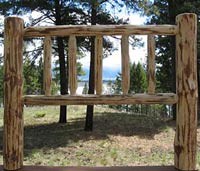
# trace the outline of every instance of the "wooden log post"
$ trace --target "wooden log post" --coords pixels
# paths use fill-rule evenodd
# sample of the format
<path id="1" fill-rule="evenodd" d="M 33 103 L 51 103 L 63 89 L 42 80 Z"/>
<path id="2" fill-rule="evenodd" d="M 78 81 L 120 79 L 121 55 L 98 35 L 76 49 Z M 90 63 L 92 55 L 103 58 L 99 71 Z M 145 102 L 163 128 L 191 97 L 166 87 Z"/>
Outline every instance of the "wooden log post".
<path id="1" fill-rule="evenodd" d="M 174 145 L 175 161 L 175 167 L 180 170 L 196 170 L 196 159 L 197 137 L 197 100 L 198 92 L 197 87 L 198 89 L 197 82 L 197 49 L 196 45 L 197 41 L 197 15 L 189 13 L 185 13 L 177 16 L 176 20 L 177 24 L 179 30 L 176 36 L 176 79 L 178 100 L 177 105 L 177 111 L 176 132 Z"/>
<path id="2" fill-rule="evenodd" d="M 148 77 L 148 94 L 154 94 L 155 92 L 156 79 L 155 76 L 155 42 L 154 35 L 148 35 L 148 60 L 147 64 L 148 72 L 147 71 Z"/>
<path id="3" fill-rule="evenodd" d="M 51 83 L 52 79 L 51 68 L 51 62 L 52 48 L 52 44 L 51 37 L 47 36 L 46 38 L 45 36 L 44 43 L 44 77 L 43 75 L 44 82 L 43 80 L 44 91 L 46 96 L 50 96 L 51 94 Z"/>
<path id="4" fill-rule="evenodd" d="M 22 53 L 23 47 L 23 40 L 24 24 L 22 19 L 17 17 L 9 17 L 5 19 L 4 46 L 4 103 L 4 123 L 3 146 L 3 159 L 4 169 L 9 170 L 15 170 L 21 168 L 23 164 L 23 112 L 22 89 L 22 82 L 23 51 Z"/>
<path id="5" fill-rule="evenodd" d="M 103 37 L 101 36 L 96 36 L 95 41 L 95 84 L 96 94 L 99 95 L 102 93 L 102 62 L 103 46 Z"/>
<path id="6" fill-rule="evenodd" d="M 127 35 L 122 35 L 121 42 L 121 52 L 122 66 L 121 64 L 122 68 L 122 88 L 123 94 L 128 94 L 128 93 L 130 86 L 130 66 L 129 61 L 130 63 L 129 56 L 129 36 Z"/>
<path id="7" fill-rule="evenodd" d="M 68 49 L 69 63 L 69 83 L 70 93 L 71 95 L 75 95 L 76 94 L 77 86 L 77 73 L 76 56 L 77 48 L 76 37 L 73 35 L 72 34 L 69 38 L 69 44 L 68 42 L 69 51 Z"/>

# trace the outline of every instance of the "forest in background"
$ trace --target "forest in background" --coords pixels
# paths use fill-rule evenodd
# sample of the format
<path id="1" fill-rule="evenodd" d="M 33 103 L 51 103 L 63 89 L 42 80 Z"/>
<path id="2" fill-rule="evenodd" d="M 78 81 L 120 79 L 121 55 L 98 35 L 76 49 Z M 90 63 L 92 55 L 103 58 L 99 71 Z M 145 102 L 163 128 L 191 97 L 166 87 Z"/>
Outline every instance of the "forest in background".
<path id="1" fill-rule="evenodd" d="M 0 14 L 5 17 L 12 15 L 25 16 L 30 15 L 26 21 L 24 26 L 49 25 L 74 25 L 89 24 L 93 25 L 100 24 L 129 24 L 129 19 L 124 20 L 117 16 L 124 7 L 132 16 L 135 12 L 147 17 L 146 24 L 175 24 L 175 18 L 179 13 L 190 12 L 196 13 L 199 19 L 200 9 L 200 0 L 165 0 L 161 1 L 157 0 L 152 1 L 148 0 L 141 1 L 139 0 L 123 0 L 119 1 L 115 0 L 36 0 L 30 1 L 28 0 L 14 1 L 0 0 Z M 171 36 L 156 36 L 156 92 L 175 92 L 175 38 Z M 43 94 L 43 62 L 42 58 L 43 54 L 43 39 L 26 39 L 24 43 L 24 94 Z M 63 38 L 59 37 L 53 39 L 53 54 L 54 62 L 52 89 L 52 94 L 60 93 L 61 94 L 68 94 L 68 48 L 68 38 Z M 147 88 L 146 64 L 131 64 L 131 85 L 130 92 L 135 93 L 139 93 L 146 92 Z M 78 59 L 85 57 L 85 53 L 90 52 L 90 71 L 94 70 L 94 37 L 77 38 L 78 49 L 77 54 Z M 135 105 L 133 106 L 115 106 L 118 110 L 132 111 L 135 113 L 148 113 L 152 111 L 152 107 Z M 112 54 L 115 48 L 109 39 L 105 37 L 103 41 L 103 54 L 105 58 Z M 92 130 L 93 110 L 93 106 L 87 106 L 85 130 Z M 170 115 L 175 119 L 176 115 L 176 111 L 175 107 L 163 106 L 159 106 L 158 109 L 154 107 L 154 110 L 157 110 L 162 114 L 170 111 Z M 111 90 L 112 93 L 121 93 L 121 76 L 119 72 Z M 67 122 L 67 106 L 60 106 L 60 113 L 59 122 L 63 123 Z M 87 90 L 89 94 L 94 94 L 94 76 L 93 72 L 89 72 L 89 82 Z M 0 97 L 3 98 L 3 60 L 1 60 L 0 71 Z M 130 46 L 134 47 L 138 46 L 142 46 L 142 42 L 134 36 L 130 37 Z M 199 22 L 198 24 L 198 69 L 200 64 L 200 57 L 199 52 L 200 48 L 199 35 Z M 77 72 L 79 76 L 84 74 L 80 62 L 77 67 Z M 1 33 L 1 45 L 3 48 L 3 29 Z M 198 78 L 199 76 L 199 68 L 198 70 Z"/>

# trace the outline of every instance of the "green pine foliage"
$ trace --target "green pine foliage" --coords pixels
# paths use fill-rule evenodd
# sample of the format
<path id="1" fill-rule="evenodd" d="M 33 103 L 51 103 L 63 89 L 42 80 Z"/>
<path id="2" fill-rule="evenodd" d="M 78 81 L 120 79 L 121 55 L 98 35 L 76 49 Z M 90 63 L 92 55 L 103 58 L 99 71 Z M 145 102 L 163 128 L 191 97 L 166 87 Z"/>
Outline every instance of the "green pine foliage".
<path id="1" fill-rule="evenodd" d="M 169 36 L 158 36 L 156 40 L 157 52 L 156 59 L 157 67 L 157 73 L 158 87 L 159 91 L 167 92 L 171 91 L 175 91 L 175 40 L 173 37 Z M 168 0 L 158 1 L 160 0 L 154 0 L 154 7 L 155 11 L 151 11 L 149 14 L 148 23 L 153 24 L 175 24 L 175 18 L 178 14 L 190 12 L 195 13 L 198 15 L 200 14 L 200 1 L 192 0 L 178 0 L 174 1 Z M 200 51 L 200 41 L 198 41 L 198 52 Z M 198 30 L 200 30 L 200 26 L 198 23 Z M 200 58 L 199 53 L 198 54 L 198 59 L 200 59 Z M 198 35 L 198 40 L 199 38 L 199 33 Z"/>
<path id="2" fill-rule="evenodd" d="M 129 92 L 132 93 L 144 93 L 146 91 L 147 87 L 147 81 L 146 72 L 144 68 L 141 64 L 142 63 L 135 64 L 134 62 L 133 64 L 129 64 L 131 65 L 130 68 L 130 88 Z"/>
<path id="3" fill-rule="evenodd" d="M 156 43 L 156 53 L 157 51 L 156 58 L 157 67 L 156 72 L 157 88 L 157 92 L 176 92 L 176 82 L 175 77 L 176 79 L 175 72 L 176 68 L 175 67 L 175 51 L 176 47 L 175 42 L 175 37 L 169 36 L 157 36 Z M 162 1 L 158 0 L 154 0 L 154 4 L 153 5 L 155 10 L 150 11 L 148 15 L 148 23 L 153 24 L 175 24 L 175 19 L 178 14 L 183 13 L 196 13 L 199 17 L 200 11 L 200 1 L 194 0 L 178 0 L 174 1 L 170 0 L 164 0 Z M 198 56 L 198 60 L 200 59 L 199 50 L 200 52 L 200 47 L 199 34 L 200 26 L 198 23 L 198 37 L 197 46 Z M 173 110 L 173 117 L 175 120 L 176 114 L 176 110 L 174 105 Z M 199 69 L 199 65 L 198 63 L 198 67 Z"/>
<path id="4" fill-rule="evenodd" d="M 142 93 L 146 92 L 147 88 L 147 81 L 146 72 L 144 68 L 141 64 L 142 63 L 132 63 L 134 64 L 130 64 L 130 86 L 129 93 L 132 94 L 138 93 Z M 122 76 L 119 72 L 114 83 L 112 86 L 112 87 L 114 94 L 122 94 L 122 88 L 121 84 L 122 80 Z"/>
<path id="5" fill-rule="evenodd" d="M 147 81 L 146 72 L 144 68 L 141 64 L 142 63 L 132 63 L 134 64 L 130 64 L 130 87 L 129 92 L 130 94 L 141 93 L 145 93 L 147 89 Z M 116 106 L 112 105 L 110 107 L 120 110 L 131 111 L 138 112 L 136 113 L 141 112 L 142 108 L 146 107 L 145 106 L 139 105 L 120 105 Z M 118 73 L 118 74 L 115 81 L 112 86 L 112 92 L 115 94 L 122 94 L 122 84 L 121 86 L 122 81 L 122 77 L 121 73 Z"/>
<path id="6" fill-rule="evenodd" d="M 41 84 L 40 78 L 43 72 L 42 68 L 38 65 L 33 64 L 29 58 L 25 58 L 25 60 L 23 66 L 23 71 L 24 81 L 23 85 L 24 94 L 41 94 L 41 89 L 42 91 L 41 87 L 42 83 Z"/>

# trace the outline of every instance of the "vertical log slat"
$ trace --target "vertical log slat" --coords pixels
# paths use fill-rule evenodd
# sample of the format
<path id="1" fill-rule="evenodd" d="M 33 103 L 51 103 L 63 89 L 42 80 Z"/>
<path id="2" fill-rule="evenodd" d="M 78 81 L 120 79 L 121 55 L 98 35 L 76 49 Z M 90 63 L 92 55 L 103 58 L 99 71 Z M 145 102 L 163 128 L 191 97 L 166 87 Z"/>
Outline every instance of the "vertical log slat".
<path id="1" fill-rule="evenodd" d="M 102 93 L 102 62 L 103 46 L 103 37 L 101 36 L 96 36 L 95 39 L 95 84 L 96 94 L 99 95 Z"/>
<path id="2" fill-rule="evenodd" d="M 44 91 L 46 96 L 50 96 L 51 94 L 51 83 L 52 79 L 51 68 L 51 62 L 52 48 L 52 44 L 51 37 L 47 36 L 49 37 L 45 37 L 44 42 L 44 77 L 43 75 L 44 82 L 43 80 L 44 84 Z"/>
<path id="3" fill-rule="evenodd" d="M 4 120 L 3 149 L 3 161 L 4 169 L 9 170 L 16 170 L 21 168 L 23 164 L 23 117 L 22 84 L 23 54 L 22 49 L 23 51 L 23 39 L 24 23 L 22 19 L 17 17 L 9 17 L 5 19 L 4 28 L 5 26 L 4 39 L 4 97 Z"/>
<path id="4" fill-rule="evenodd" d="M 121 63 L 122 69 L 122 88 L 123 94 L 128 94 L 128 93 L 130 86 L 130 73 L 129 56 L 129 36 L 127 35 L 122 35 L 121 42 L 121 53 L 122 65 Z"/>
<path id="5" fill-rule="evenodd" d="M 197 16 L 194 14 L 186 13 L 177 16 L 176 20 L 178 27 L 179 31 L 176 37 L 176 70 L 177 68 L 176 77 L 176 82 L 177 86 L 176 89 L 178 97 L 177 109 L 177 113 L 176 132 L 174 145 L 175 157 L 175 167 L 180 170 L 196 170 L 196 159 L 197 137 L 197 100 L 198 92 L 197 87 L 198 89 L 197 82 L 197 51 L 196 47 L 197 39 L 196 37 L 197 33 Z"/>
<path id="6" fill-rule="evenodd" d="M 148 42 L 148 57 L 147 62 L 148 60 L 147 64 L 148 68 L 147 66 L 148 70 L 148 94 L 154 94 L 155 92 L 155 86 L 156 82 L 155 75 L 155 42 L 154 35 L 148 35 L 148 36 L 147 40 L 148 38 L 147 44 Z"/>
<path id="7" fill-rule="evenodd" d="M 70 94 L 72 95 L 76 94 L 77 86 L 77 73 L 76 58 L 77 46 L 76 41 L 76 37 L 73 35 L 72 34 L 69 38 L 69 45 L 68 43 L 69 49 L 68 51 L 69 55 L 68 53 L 69 59 L 69 82 Z"/>

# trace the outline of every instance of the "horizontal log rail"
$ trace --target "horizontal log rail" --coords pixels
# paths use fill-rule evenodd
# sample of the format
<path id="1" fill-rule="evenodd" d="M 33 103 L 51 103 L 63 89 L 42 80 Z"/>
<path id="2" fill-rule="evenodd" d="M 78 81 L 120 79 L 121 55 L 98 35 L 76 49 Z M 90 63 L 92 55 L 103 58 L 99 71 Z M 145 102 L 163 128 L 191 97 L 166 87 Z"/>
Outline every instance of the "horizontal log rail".
<path id="1" fill-rule="evenodd" d="M 33 27 L 29 27 L 25 28 L 24 32 L 24 36 L 27 37 L 35 37 L 56 36 L 67 36 L 71 35 L 82 36 L 86 36 L 107 35 L 122 35 L 124 34 L 129 35 L 127 34 L 146 35 L 150 34 L 159 35 L 175 35 L 178 33 L 178 29 L 176 25 L 141 25 L 143 26 L 135 25 L 92 25 L 94 26 L 88 25 L 80 25 L 82 26 L 76 25 L 65 25 L 63 26 L 51 26 L 45 27 L 47 26 Z"/>
<path id="2" fill-rule="evenodd" d="M 172 93 L 161 93 L 153 95 L 144 94 L 124 95 L 73 95 L 75 96 L 69 95 L 50 96 L 36 95 L 27 95 L 23 97 L 24 103 L 26 105 L 95 105 L 99 104 L 104 105 L 108 105 L 133 104 L 173 104 L 177 103 L 177 95 Z"/>

